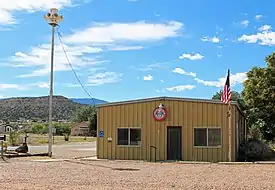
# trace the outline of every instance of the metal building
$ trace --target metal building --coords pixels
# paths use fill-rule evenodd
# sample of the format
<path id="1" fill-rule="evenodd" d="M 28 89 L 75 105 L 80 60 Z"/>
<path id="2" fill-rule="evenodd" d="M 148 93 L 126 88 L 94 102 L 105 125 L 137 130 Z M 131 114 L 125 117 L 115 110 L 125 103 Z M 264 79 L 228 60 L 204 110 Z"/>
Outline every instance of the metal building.
<path id="1" fill-rule="evenodd" d="M 98 124 L 97 151 L 97 157 L 101 159 L 108 159 L 155 160 L 159 161 L 168 160 L 203 161 L 217 162 L 220 161 L 228 161 L 229 133 L 228 127 L 229 125 L 229 120 L 227 116 L 228 106 L 219 101 L 195 99 L 164 97 L 152 98 L 103 104 L 98 106 L 98 116 L 97 120 Z M 231 130 L 232 137 L 231 142 L 231 157 L 232 161 L 236 161 L 239 145 L 246 139 L 246 130 L 245 117 L 237 103 L 231 102 Z"/>

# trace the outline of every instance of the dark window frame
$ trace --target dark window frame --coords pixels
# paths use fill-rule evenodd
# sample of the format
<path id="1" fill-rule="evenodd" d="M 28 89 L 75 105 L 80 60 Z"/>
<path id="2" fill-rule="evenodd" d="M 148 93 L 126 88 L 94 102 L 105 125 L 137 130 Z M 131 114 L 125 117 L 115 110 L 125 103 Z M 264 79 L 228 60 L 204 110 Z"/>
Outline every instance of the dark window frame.
<path id="1" fill-rule="evenodd" d="M 222 146 L 222 129 L 219 127 L 194 127 L 193 134 L 193 146 L 199 148 L 221 148 Z M 195 130 L 197 129 L 205 129 L 206 131 L 206 145 L 194 145 L 196 144 L 195 139 Z M 221 132 L 219 133 L 220 135 L 220 143 L 217 144 L 219 145 L 209 145 L 209 130 L 211 130 L 212 129 L 217 130 L 217 129 Z"/>
<path id="2" fill-rule="evenodd" d="M 207 140 L 208 142 L 208 136 L 207 134 L 208 132 L 207 128 L 200 128 L 196 127 L 195 129 L 194 127 L 194 134 L 193 145 L 196 147 L 207 147 L 208 143 Z M 196 134 L 196 130 L 201 130 L 199 131 L 204 130 L 202 131 L 206 133 L 202 135 L 206 135 L 207 136 L 200 137 L 198 137 L 200 140 L 204 141 L 205 144 L 201 145 L 202 144 L 198 145 L 197 145 L 198 143 L 196 141 L 197 137 L 196 139 L 197 135 Z"/>
<path id="3" fill-rule="evenodd" d="M 140 147 L 141 145 L 141 139 L 142 137 L 141 138 L 142 133 L 141 132 L 141 128 L 136 128 L 132 127 L 128 128 L 119 127 L 121 128 L 117 128 L 117 135 L 116 133 L 117 137 L 117 142 L 115 143 L 119 146 L 125 146 L 136 147 Z M 128 130 L 128 138 L 127 142 L 129 143 L 125 144 L 119 144 L 118 134 L 120 129 L 124 130 Z M 140 143 L 134 144 L 130 142 L 132 142 L 131 139 L 131 130 L 139 130 L 140 132 L 139 131 L 140 135 L 140 140 L 136 142 L 140 142 Z"/>

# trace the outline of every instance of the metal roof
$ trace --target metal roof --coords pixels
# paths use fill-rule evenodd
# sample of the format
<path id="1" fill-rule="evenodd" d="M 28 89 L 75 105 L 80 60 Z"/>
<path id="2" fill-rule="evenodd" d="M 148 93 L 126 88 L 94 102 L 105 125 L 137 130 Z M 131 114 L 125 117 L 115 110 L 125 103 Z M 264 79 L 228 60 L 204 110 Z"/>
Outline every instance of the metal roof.
<path id="1" fill-rule="evenodd" d="M 128 104 L 137 103 L 141 103 L 153 101 L 160 101 L 169 100 L 191 102 L 211 103 L 218 104 L 225 104 L 219 100 L 205 99 L 188 98 L 176 97 L 167 97 L 163 96 L 165 97 L 155 97 L 139 99 L 130 100 L 114 102 L 107 103 L 101 104 L 96 106 L 97 108 L 111 106 L 121 105 Z M 236 105 L 239 111 L 244 115 L 244 114 L 239 105 L 236 101 L 231 101 L 232 106 L 233 105 Z"/>

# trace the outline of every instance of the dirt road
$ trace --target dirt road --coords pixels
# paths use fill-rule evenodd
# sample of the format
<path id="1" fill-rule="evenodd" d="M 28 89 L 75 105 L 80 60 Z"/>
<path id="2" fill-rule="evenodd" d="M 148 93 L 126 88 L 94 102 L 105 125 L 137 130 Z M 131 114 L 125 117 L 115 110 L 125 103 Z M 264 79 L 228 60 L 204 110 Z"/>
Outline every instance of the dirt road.
<path id="1" fill-rule="evenodd" d="M 77 142 L 61 145 L 53 145 L 53 156 L 56 158 L 72 158 L 87 157 L 91 157 L 96 155 L 96 141 L 94 142 L 88 142 L 83 143 Z M 32 153 L 46 153 L 48 149 L 48 146 L 46 145 L 42 145 L 44 146 L 29 146 L 29 152 Z M 12 150 L 13 150 L 17 148 L 18 147 L 10 147 L 7 149 Z"/>
<path id="2" fill-rule="evenodd" d="M 121 190 L 142 189 L 157 189 L 166 190 L 170 189 L 203 190 L 211 189 L 222 190 L 228 189 L 229 190 L 275 190 L 275 165 L 260 164 L 242 165 L 201 164 L 152 163 L 128 161 L 84 161 L 70 160 L 72 161 L 46 162 L 36 162 L 30 161 L 6 163 L 0 163 L 1 172 L 0 173 L 0 181 L 1 189 L 6 190 L 16 190 L 20 189 L 31 190 L 41 189 L 50 190 L 74 190 L 78 189 L 85 190 L 117 189 Z"/>

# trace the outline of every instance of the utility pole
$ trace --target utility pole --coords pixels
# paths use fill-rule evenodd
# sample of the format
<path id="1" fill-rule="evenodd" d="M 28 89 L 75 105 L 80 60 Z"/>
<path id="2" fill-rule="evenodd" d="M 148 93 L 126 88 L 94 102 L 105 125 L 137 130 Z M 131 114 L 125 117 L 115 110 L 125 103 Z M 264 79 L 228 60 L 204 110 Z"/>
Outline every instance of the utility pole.
<path id="1" fill-rule="evenodd" d="M 54 8 L 53 8 L 44 16 L 45 20 L 47 20 L 49 24 L 52 28 L 52 32 L 51 51 L 51 56 L 50 75 L 50 82 L 49 101 L 49 125 L 48 144 L 48 156 L 51 157 L 52 155 L 53 134 L 52 127 L 52 109 L 53 91 L 53 71 L 54 53 L 54 43 L 55 27 L 58 26 L 58 22 L 62 21 L 63 20 L 63 16 L 58 14 L 58 9 Z"/>

